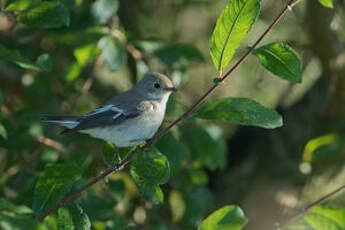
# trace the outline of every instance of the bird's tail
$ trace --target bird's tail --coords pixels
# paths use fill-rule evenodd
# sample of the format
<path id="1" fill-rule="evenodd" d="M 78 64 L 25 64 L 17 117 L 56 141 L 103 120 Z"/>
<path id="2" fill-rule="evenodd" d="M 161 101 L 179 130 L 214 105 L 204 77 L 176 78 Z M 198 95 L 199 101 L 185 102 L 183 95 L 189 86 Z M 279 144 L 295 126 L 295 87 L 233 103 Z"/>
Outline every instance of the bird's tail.
<path id="1" fill-rule="evenodd" d="M 41 120 L 43 122 L 56 124 L 60 125 L 69 129 L 71 129 L 75 127 L 79 124 L 80 117 L 78 116 L 44 116 L 46 117 L 42 117 Z"/>

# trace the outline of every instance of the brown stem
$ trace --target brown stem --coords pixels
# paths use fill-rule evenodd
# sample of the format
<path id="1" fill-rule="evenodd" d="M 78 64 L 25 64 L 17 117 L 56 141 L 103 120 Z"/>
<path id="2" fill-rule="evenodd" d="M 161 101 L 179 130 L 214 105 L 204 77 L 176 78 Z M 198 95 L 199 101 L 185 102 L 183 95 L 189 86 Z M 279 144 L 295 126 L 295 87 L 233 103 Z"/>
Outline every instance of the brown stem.
<path id="1" fill-rule="evenodd" d="M 324 204 L 326 202 L 341 192 L 345 189 L 345 185 L 343 185 L 329 193 L 317 200 L 310 204 L 300 213 L 289 220 L 288 223 L 290 223 L 299 218 L 307 214 L 316 206 Z"/>
<path id="2" fill-rule="evenodd" d="M 278 16 L 253 45 L 240 59 L 232 68 L 221 77 L 218 78 L 218 83 L 213 85 L 209 90 L 205 93 L 192 105 L 181 115 L 177 119 L 172 122 L 166 127 L 156 134 L 153 138 L 148 141 L 146 145 L 142 147 L 138 147 L 128 154 L 124 160 L 118 164 L 112 169 L 109 169 L 105 172 L 99 176 L 95 178 L 90 182 L 81 188 L 73 192 L 55 205 L 45 213 L 38 218 L 38 221 L 42 221 L 45 217 L 49 215 L 57 209 L 84 191 L 91 186 L 104 178 L 110 174 L 119 171 L 129 163 L 131 159 L 140 148 L 144 149 L 150 146 L 156 142 L 160 138 L 164 135 L 174 126 L 178 123 L 184 118 L 189 116 L 190 113 L 202 103 L 206 100 L 205 99 L 221 84 L 218 84 L 222 82 L 232 74 L 257 46 L 263 39 L 273 28 L 281 19 L 284 15 L 296 5 L 301 1 L 299 0 L 291 0 L 289 2 Z"/>

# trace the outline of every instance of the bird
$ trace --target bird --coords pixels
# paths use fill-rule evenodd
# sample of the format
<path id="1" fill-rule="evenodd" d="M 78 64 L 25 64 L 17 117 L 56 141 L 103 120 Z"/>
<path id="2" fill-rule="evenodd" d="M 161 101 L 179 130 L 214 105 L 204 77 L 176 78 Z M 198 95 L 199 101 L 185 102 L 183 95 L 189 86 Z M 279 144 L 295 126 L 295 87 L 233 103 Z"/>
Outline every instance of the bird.
<path id="1" fill-rule="evenodd" d="M 87 114 L 82 116 L 45 116 L 41 118 L 42 122 L 56 124 L 65 128 L 62 133 L 78 132 L 87 133 L 93 137 L 113 143 L 117 147 L 128 147 L 147 143 L 148 140 L 152 138 L 162 124 L 165 114 L 167 102 L 171 93 L 177 91 L 172 82 L 168 77 L 160 73 L 153 72 L 145 74 L 143 78 L 132 88 L 114 97 L 108 101 L 102 106 Z"/>

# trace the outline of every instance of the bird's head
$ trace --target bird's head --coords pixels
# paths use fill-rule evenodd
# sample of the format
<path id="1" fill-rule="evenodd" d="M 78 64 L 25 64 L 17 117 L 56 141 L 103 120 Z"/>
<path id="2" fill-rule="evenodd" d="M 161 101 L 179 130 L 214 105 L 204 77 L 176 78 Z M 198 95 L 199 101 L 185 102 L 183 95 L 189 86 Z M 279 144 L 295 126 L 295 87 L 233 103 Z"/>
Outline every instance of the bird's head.
<path id="1" fill-rule="evenodd" d="M 136 88 L 142 93 L 150 99 L 159 100 L 163 98 L 167 95 L 169 95 L 173 92 L 176 92 L 177 90 L 174 86 L 170 79 L 166 76 L 162 74 L 158 73 L 147 73 L 143 78 L 137 85 Z"/>

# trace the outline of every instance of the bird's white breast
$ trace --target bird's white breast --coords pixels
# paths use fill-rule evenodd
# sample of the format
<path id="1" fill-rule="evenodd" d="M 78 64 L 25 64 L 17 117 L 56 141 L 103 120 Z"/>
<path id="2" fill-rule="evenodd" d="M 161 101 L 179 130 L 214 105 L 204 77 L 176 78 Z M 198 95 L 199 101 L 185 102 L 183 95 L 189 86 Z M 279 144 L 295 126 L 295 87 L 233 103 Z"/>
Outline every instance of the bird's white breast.
<path id="1" fill-rule="evenodd" d="M 169 97 L 169 93 L 163 96 L 162 101 L 152 101 L 150 108 L 137 117 L 129 119 L 120 124 L 111 126 L 95 128 L 94 129 L 86 130 L 85 133 L 87 133 L 94 137 L 102 139 L 109 141 L 113 143 L 119 147 L 125 147 L 135 145 L 140 143 L 153 137 L 156 132 L 160 126 L 164 118 L 166 107 L 166 103 Z"/>

